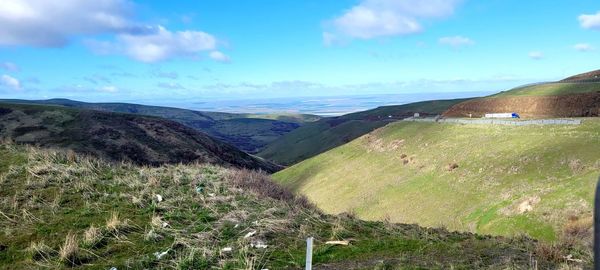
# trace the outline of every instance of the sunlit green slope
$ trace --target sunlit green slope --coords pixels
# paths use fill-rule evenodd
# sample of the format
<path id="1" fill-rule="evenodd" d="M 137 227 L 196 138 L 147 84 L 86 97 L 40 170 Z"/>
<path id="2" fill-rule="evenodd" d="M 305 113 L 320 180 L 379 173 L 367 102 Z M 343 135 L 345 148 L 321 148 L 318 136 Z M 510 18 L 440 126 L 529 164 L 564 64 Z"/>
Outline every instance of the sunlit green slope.
<path id="1" fill-rule="evenodd" d="M 274 175 L 277 181 L 306 196 L 327 212 L 334 213 L 353 211 L 363 218 L 375 220 L 387 219 L 397 222 L 416 223 L 426 226 L 446 226 L 452 229 L 502 235 L 527 234 L 540 239 L 556 239 L 569 219 L 585 219 L 591 215 L 594 185 L 600 174 L 600 119 L 590 117 L 580 126 L 511 126 L 397 122 L 384 127 L 344 145 L 295 165 Z"/>

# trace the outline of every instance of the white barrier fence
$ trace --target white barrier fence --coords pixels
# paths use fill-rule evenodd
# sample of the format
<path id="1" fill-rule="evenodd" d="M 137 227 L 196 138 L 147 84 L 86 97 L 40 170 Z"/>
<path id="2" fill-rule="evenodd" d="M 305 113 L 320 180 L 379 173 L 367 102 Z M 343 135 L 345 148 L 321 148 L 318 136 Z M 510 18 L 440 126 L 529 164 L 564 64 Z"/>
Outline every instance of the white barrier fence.
<path id="1" fill-rule="evenodd" d="M 402 121 L 419 122 L 432 122 L 447 123 L 470 124 L 475 124 L 508 125 L 518 126 L 537 125 L 580 125 L 583 121 L 579 119 L 550 119 L 528 120 L 513 120 L 491 119 L 468 119 L 446 118 L 407 118 Z"/>

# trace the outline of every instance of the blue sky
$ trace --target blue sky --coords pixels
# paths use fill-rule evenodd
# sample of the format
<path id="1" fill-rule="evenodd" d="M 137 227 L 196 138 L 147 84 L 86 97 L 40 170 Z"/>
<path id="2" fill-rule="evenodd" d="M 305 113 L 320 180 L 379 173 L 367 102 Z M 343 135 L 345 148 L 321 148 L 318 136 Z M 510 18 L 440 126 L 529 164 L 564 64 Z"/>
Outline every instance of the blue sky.
<path id="1" fill-rule="evenodd" d="M 166 100 L 231 99 L 362 94 L 485 91 L 497 91 L 526 83 L 554 80 L 574 74 L 597 69 L 600 62 L 600 2 L 591 0 L 522 1 L 516 0 L 333 0 L 213 0 L 191 1 L 69 0 L 60 1 L 26 0 L 0 0 L 0 98 L 39 98 L 64 97 L 89 101 L 142 101 L 159 104 Z"/>

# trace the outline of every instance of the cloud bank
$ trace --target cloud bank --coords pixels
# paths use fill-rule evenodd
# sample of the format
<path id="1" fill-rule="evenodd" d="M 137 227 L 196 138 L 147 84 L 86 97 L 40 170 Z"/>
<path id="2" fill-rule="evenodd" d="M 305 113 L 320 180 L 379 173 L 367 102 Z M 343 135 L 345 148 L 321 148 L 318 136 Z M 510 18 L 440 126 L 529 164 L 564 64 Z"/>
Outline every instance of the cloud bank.
<path id="1" fill-rule="evenodd" d="M 160 25 L 149 25 L 132 19 L 135 5 L 128 0 L 62 0 L 58 1 L 36 0 L 0 0 L 0 45 L 9 46 L 62 47 L 67 45 L 69 41 L 77 37 L 109 34 L 112 38 L 108 40 L 89 40 L 85 43 L 95 52 L 103 54 L 121 54 L 138 61 L 150 63 L 183 57 L 193 57 L 202 52 L 210 52 L 215 51 L 217 44 L 217 38 L 206 32 L 193 30 L 171 31 Z"/>
<path id="2" fill-rule="evenodd" d="M 341 15 L 332 19 L 329 23 L 331 29 L 324 32 L 323 36 L 325 45 L 331 44 L 332 40 L 339 38 L 360 39 L 370 39 L 380 37 L 405 35 L 417 33 L 423 30 L 421 21 L 426 19 L 443 18 L 453 14 L 455 9 L 461 0 L 432 0 L 428 1 L 416 0 L 363 0 L 363 1 L 347 10 Z"/>
<path id="3" fill-rule="evenodd" d="M 3 86 L 8 88 L 12 90 L 21 90 L 21 84 L 19 80 L 11 76 L 5 74 L 1 76 L 0 77 L 0 86 Z"/>
<path id="4" fill-rule="evenodd" d="M 584 29 L 600 30 L 600 11 L 595 14 L 583 14 L 578 17 L 581 27 L 586 28 Z"/>

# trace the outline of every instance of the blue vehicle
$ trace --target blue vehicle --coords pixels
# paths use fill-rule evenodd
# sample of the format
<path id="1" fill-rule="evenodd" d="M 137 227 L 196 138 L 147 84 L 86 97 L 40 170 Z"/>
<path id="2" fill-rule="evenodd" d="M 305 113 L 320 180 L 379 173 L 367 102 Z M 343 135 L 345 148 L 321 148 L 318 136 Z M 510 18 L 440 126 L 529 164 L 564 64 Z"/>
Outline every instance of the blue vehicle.
<path id="1" fill-rule="evenodd" d="M 512 113 L 512 118 L 520 118 L 519 114 L 515 113 Z"/>

